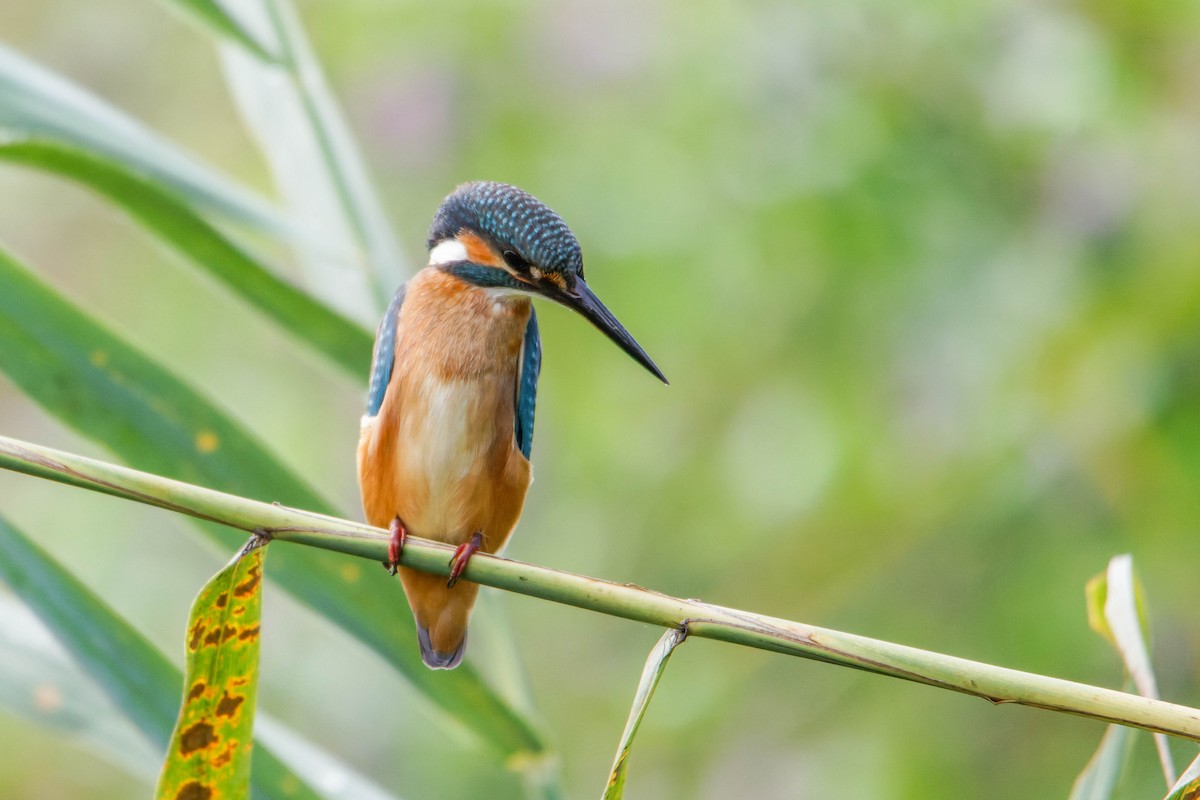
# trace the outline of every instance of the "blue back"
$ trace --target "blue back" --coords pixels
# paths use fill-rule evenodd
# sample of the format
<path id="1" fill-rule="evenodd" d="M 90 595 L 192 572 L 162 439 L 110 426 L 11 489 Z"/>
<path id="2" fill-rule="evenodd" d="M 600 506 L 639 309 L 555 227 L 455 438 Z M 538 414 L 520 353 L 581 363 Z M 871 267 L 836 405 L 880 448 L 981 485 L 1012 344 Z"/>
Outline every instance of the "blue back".
<path id="1" fill-rule="evenodd" d="M 535 310 L 531 309 L 530 317 L 526 328 L 521 358 L 521 364 L 516 403 L 515 435 L 518 446 L 527 460 L 530 456 L 533 434 L 537 385 L 541 362 L 541 345 Z"/>
<path id="2" fill-rule="evenodd" d="M 401 308 L 405 297 L 407 284 L 403 284 L 397 291 L 389 305 L 377 332 L 374 358 L 372 366 L 367 402 L 367 416 L 376 416 L 382 404 L 392 373 L 394 364 L 396 332 Z"/>

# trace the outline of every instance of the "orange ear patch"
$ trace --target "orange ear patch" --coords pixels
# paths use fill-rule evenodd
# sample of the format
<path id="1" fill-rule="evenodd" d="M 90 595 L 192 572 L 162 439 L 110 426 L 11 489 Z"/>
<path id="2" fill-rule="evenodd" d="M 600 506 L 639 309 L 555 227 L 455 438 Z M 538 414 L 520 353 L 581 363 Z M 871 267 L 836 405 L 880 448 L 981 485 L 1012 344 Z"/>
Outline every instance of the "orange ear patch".
<path id="1" fill-rule="evenodd" d="M 463 230 L 457 236 L 458 241 L 462 243 L 466 250 L 468 260 L 473 263 L 504 268 L 503 260 L 488 243 L 474 233 Z"/>

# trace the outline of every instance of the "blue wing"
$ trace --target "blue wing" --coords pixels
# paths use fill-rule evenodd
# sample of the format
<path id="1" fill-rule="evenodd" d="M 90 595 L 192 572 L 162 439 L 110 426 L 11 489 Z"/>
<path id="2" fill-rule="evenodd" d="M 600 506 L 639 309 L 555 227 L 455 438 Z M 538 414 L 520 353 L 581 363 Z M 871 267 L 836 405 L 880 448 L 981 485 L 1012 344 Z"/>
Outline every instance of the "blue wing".
<path id="1" fill-rule="evenodd" d="M 394 364 L 396 332 L 401 308 L 405 298 L 407 283 L 398 289 L 389 306 L 377 332 L 374 356 L 371 372 L 367 402 L 367 416 L 373 417 L 378 414 L 391 379 Z"/>
<path id="2" fill-rule="evenodd" d="M 518 381 L 516 403 L 515 435 L 518 446 L 527 460 L 530 456 L 533 434 L 537 385 L 541 362 L 541 342 L 535 313 L 532 309 L 525 332 Z"/>

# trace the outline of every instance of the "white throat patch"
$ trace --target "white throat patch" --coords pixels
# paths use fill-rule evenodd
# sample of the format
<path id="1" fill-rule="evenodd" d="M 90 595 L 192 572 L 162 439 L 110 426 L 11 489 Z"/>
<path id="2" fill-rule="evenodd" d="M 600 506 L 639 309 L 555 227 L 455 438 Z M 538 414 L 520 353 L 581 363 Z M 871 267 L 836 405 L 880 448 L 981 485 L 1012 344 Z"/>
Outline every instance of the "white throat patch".
<path id="1" fill-rule="evenodd" d="M 429 252 L 429 265 L 439 265 L 467 260 L 467 250 L 463 243 L 455 239 L 448 239 L 438 244 Z"/>

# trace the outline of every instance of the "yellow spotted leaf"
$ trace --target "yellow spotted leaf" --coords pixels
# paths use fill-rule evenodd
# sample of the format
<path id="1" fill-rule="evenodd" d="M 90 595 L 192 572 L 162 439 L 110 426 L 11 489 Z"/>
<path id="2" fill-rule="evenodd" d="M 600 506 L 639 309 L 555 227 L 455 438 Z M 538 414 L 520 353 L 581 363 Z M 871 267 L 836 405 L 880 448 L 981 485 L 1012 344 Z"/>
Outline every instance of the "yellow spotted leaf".
<path id="1" fill-rule="evenodd" d="M 191 608 L 186 639 L 186 665 L 182 705 L 158 783 L 157 800 L 226 800 L 249 797 L 250 767 L 257 682 L 261 609 L 262 562 L 265 550 L 256 538 L 202 589 Z"/>

